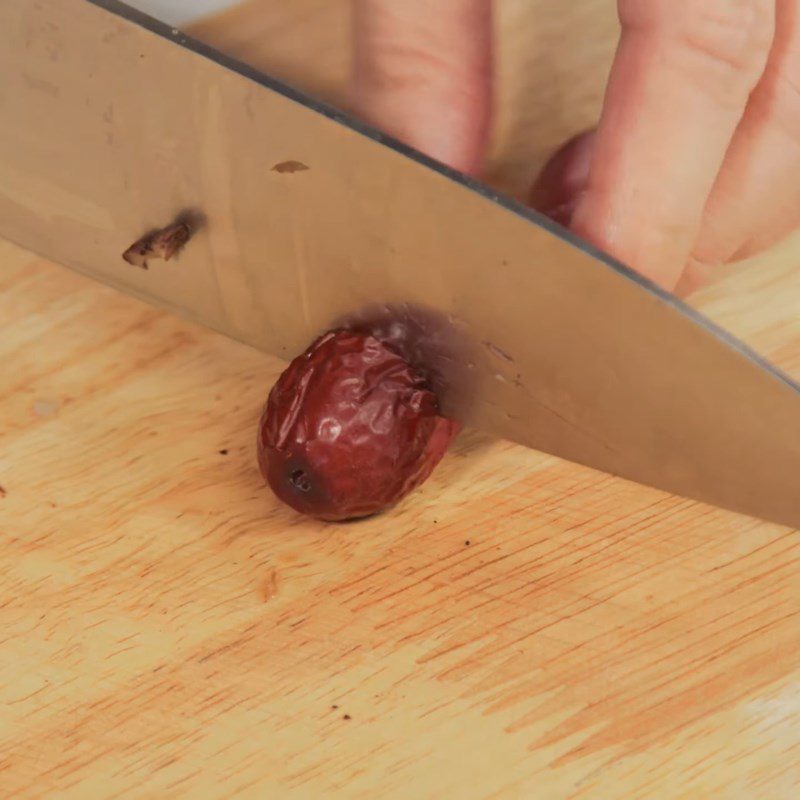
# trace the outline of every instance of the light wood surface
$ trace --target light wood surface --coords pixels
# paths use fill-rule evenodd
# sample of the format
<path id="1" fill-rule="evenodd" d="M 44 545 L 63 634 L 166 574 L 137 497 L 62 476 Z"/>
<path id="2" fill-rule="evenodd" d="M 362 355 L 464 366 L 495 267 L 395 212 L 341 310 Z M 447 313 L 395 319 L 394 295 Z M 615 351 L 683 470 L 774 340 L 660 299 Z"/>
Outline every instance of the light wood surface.
<path id="1" fill-rule="evenodd" d="M 423 489 L 389 515 L 350 526 L 328 526 L 296 517 L 263 490 L 252 453 L 256 419 L 280 363 L 0 242 L 0 636 L 0 797 L 285 798 L 700 798 L 794 800 L 800 783 L 800 533 L 669 496 L 468 431 Z M 612 44 L 611 2 L 561 3 L 501 3 L 502 108 L 493 164 L 498 181 L 511 188 L 562 137 L 592 121 Z M 695 298 L 697 306 L 795 376 L 800 378 L 800 240 L 736 270 Z M 273 1 L 204 25 L 203 36 L 234 50 L 263 24 L 244 53 L 254 61 L 280 54 L 287 76 L 312 84 L 326 64 L 346 64 L 344 3 Z M 546 65 L 562 77 L 543 94 L 533 64 Z M 576 40 L 572 48 L 558 42 L 559 25 Z"/>

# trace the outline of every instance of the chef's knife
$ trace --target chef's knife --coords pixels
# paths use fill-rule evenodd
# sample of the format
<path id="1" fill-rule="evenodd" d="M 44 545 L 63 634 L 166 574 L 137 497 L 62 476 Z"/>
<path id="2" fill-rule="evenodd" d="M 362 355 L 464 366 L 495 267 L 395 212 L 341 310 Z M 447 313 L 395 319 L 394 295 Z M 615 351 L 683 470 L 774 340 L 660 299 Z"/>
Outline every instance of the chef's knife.
<path id="1" fill-rule="evenodd" d="M 35 251 L 278 356 L 292 356 L 335 321 L 367 307 L 417 309 L 452 326 L 470 350 L 460 365 L 469 383 L 443 393 L 448 412 L 502 437 L 665 490 L 800 528 L 800 391 L 795 384 L 680 302 L 539 215 L 281 84 L 113 0 L 5 0 L 0 5 L 0 234 Z M 184 212 L 206 221 L 176 260 L 155 262 L 145 271 L 123 261 L 121 253 L 146 230 L 163 226 Z"/>

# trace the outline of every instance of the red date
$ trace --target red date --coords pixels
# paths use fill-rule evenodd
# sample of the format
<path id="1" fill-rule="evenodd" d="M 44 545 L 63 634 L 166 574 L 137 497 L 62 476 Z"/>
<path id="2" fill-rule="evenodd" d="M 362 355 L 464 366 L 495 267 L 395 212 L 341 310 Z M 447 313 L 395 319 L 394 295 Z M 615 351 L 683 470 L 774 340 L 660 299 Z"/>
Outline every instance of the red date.
<path id="1" fill-rule="evenodd" d="M 389 508 L 422 484 L 440 461 L 457 432 L 459 425 L 441 416 L 437 397 L 428 387 L 425 377 L 379 340 L 370 335 L 341 330 L 322 335 L 286 369 L 272 389 L 260 420 L 258 443 L 258 463 L 267 482 L 281 500 L 299 512 L 325 520 L 339 521 L 369 516 Z"/>

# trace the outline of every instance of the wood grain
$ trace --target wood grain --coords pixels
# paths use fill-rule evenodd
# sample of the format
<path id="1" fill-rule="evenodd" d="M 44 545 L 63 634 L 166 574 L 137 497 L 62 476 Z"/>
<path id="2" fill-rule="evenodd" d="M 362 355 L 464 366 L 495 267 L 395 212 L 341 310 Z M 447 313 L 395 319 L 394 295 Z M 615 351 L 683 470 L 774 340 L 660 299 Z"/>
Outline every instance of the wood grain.
<path id="1" fill-rule="evenodd" d="M 297 518 L 263 490 L 252 451 L 256 418 L 280 363 L 2 243 L 0 253 L 0 492 L 0 785 L 2 797 L 383 798 L 655 798 L 794 799 L 800 782 L 800 533 L 683 500 L 469 432 L 422 490 L 388 515 L 354 525 L 331 526 Z M 800 239 L 738 268 L 694 300 L 700 309 L 800 378 Z M 514 24 L 501 28 L 506 71 L 528 59 L 556 61 L 563 76 L 562 115 L 515 123 L 495 162 L 507 181 L 544 146 L 591 119 L 598 102 L 597 71 L 584 61 L 571 68 L 578 46 L 562 54 L 555 3 L 509 3 L 500 8 Z M 296 4 L 322 61 L 346 58 L 329 16 L 345 6 L 306 2 Z M 279 37 L 287 55 L 303 41 L 293 7 L 267 1 L 257 10 L 265 30 L 294 30 L 296 38 Z M 524 40 L 528 6 L 536 6 L 552 30 L 535 57 Z M 571 3 L 594 36 L 607 19 L 609 3 Z M 294 49 L 286 58 L 299 83 L 311 67 Z M 603 53 L 614 45 L 604 33 Z"/>

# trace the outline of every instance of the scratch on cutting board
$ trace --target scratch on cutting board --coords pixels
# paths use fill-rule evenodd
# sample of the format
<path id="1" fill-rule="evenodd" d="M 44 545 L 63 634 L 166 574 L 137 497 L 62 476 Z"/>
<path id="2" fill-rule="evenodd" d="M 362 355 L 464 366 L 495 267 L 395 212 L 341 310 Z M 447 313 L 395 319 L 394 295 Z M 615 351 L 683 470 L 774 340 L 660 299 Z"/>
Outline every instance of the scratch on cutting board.
<path id="1" fill-rule="evenodd" d="M 274 598 L 277 594 L 279 589 L 279 583 L 277 570 L 274 567 L 269 569 L 265 578 L 261 586 L 261 595 L 264 601 L 267 602 Z"/>

